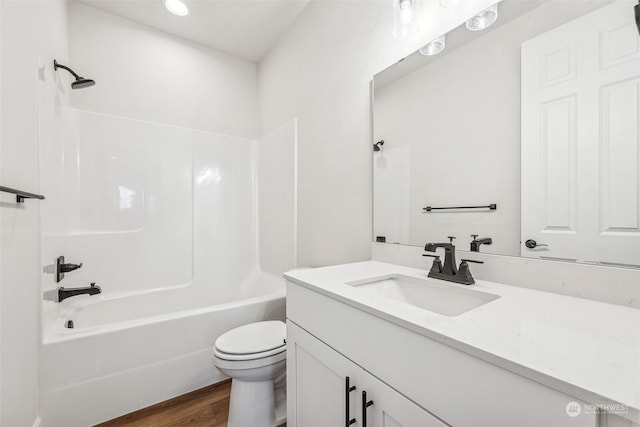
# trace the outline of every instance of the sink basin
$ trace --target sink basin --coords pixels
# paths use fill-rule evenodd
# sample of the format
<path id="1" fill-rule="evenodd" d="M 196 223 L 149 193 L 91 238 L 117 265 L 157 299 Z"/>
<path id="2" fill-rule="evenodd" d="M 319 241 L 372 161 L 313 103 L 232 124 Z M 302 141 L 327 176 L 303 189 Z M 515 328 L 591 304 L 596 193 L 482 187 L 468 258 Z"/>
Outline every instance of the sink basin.
<path id="1" fill-rule="evenodd" d="M 435 279 L 424 279 L 397 274 L 371 278 L 345 283 L 362 291 L 407 304 L 429 311 L 448 316 L 457 316 L 499 298 L 500 296 L 484 292 L 465 288 Z"/>

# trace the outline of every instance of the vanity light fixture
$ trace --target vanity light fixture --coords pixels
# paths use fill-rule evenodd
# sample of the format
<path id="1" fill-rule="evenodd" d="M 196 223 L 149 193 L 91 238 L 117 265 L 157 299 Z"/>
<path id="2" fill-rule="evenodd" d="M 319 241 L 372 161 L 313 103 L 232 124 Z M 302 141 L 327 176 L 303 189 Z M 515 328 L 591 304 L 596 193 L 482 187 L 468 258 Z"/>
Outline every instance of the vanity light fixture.
<path id="1" fill-rule="evenodd" d="M 497 3 L 488 8 L 481 12 L 477 15 L 466 21 L 466 29 L 473 31 L 478 31 L 483 30 L 487 28 L 496 22 L 498 15 L 498 7 Z"/>
<path id="2" fill-rule="evenodd" d="M 417 23 L 417 14 L 418 0 L 392 0 L 393 4 L 393 37 L 397 39 L 405 39 L 416 32 L 418 28 Z"/>
<path id="3" fill-rule="evenodd" d="M 419 49 L 420 54 L 427 56 L 431 56 L 436 55 L 443 51 L 445 47 L 445 35 L 442 35 L 427 44 Z"/>
<path id="4" fill-rule="evenodd" d="M 162 0 L 164 7 L 170 12 L 175 15 L 180 16 L 185 16 L 189 14 L 190 10 L 188 4 L 183 0 Z"/>

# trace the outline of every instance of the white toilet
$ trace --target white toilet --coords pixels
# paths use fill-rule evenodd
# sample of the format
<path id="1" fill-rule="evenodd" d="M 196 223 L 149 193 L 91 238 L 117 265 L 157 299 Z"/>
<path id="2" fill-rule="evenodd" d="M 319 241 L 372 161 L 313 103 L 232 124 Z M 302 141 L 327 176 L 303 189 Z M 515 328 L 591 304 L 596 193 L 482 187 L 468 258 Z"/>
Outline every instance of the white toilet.
<path id="1" fill-rule="evenodd" d="M 273 427 L 283 424 L 286 420 L 286 376 L 286 325 L 280 321 L 264 321 L 249 324 L 230 330 L 217 338 L 214 347 L 214 359 L 216 367 L 223 373 L 232 378 L 228 427 Z"/>

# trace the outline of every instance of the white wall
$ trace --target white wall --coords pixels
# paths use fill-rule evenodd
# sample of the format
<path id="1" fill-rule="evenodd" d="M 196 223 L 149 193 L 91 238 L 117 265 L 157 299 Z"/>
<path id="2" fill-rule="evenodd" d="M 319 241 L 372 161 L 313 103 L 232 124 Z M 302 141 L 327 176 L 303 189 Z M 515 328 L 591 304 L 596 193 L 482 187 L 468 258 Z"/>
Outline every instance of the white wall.
<path id="1" fill-rule="evenodd" d="M 260 138 L 256 144 L 257 150 L 258 220 L 258 248 L 260 269 L 265 272 L 280 277 L 284 272 L 296 267 L 296 240 L 295 236 L 296 208 L 296 193 L 295 189 L 297 177 L 296 158 L 297 145 L 296 140 L 297 131 L 296 120 L 292 119 L 277 129 Z"/>
<path id="2" fill-rule="evenodd" d="M 441 9 L 438 2 L 423 2 L 419 18 L 421 29 L 417 35 L 405 41 L 393 40 L 391 31 L 392 13 L 390 1 L 319 1 L 310 3 L 279 42 L 259 64 L 260 131 L 264 134 L 292 117 L 298 118 L 298 236 L 298 265 L 315 266 L 369 259 L 371 234 L 371 141 L 369 97 L 369 82 L 376 73 L 489 5 L 491 1 L 466 2 L 458 9 Z"/>
<path id="3" fill-rule="evenodd" d="M 230 135 L 253 138 L 257 137 L 257 68 L 255 64 L 170 35 L 73 1 L 69 5 L 70 64 L 66 64 L 83 76 L 94 79 L 98 84 L 87 90 L 74 90 L 71 99 L 73 106 L 81 109 Z"/>
<path id="4" fill-rule="evenodd" d="M 65 103 L 65 95 L 59 96 L 51 62 L 54 57 L 67 59 L 67 14 L 65 1 L 0 1 L 1 15 L 1 125 L 2 143 L 0 159 L 1 166 L 0 181 L 1 185 L 38 192 L 38 103 Z M 31 426 L 37 418 L 37 356 L 39 305 L 40 298 L 39 287 L 38 229 L 39 201 L 28 200 L 20 206 L 15 203 L 15 197 L 3 193 L 0 197 L 0 338 L 1 357 L 0 374 L 0 426 Z"/>

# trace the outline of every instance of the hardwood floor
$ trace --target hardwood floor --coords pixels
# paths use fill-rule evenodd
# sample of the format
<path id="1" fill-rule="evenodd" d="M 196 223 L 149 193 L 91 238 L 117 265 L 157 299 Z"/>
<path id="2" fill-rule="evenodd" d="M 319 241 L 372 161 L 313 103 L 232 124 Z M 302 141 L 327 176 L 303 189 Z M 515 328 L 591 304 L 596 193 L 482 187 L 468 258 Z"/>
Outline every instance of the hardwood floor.
<path id="1" fill-rule="evenodd" d="M 95 427 L 175 427 L 179 426 L 200 427 L 225 427 L 227 423 L 231 380 L 226 381 L 194 391 L 140 410 L 100 424 Z"/>

